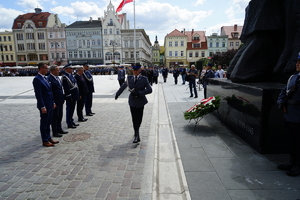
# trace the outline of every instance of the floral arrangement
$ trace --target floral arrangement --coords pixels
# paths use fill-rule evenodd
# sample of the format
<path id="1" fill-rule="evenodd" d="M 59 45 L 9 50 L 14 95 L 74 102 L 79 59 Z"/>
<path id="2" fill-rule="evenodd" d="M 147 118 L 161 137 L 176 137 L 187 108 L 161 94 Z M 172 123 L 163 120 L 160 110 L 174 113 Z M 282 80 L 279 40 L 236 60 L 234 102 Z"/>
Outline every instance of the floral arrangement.
<path id="1" fill-rule="evenodd" d="M 197 103 L 192 107 L 186 111 L 184 113 L 184 118 L 187 120 L 195 119 L 203 116 L 210 113 L 219 108 L 220 104 L 220 97 L 218 96 L 213 97 L 215 96 L 205 99 L 202 99 L 201 101 Z"/>

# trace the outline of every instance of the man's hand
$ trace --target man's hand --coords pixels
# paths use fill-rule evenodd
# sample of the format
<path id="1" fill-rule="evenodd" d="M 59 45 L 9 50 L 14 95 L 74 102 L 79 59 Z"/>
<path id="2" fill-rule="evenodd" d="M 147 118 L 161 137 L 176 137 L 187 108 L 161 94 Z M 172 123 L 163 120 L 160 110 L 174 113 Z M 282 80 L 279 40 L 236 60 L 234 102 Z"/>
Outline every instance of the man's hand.
<path id="1" fill-rule="evenodd" d="M 44 114 L 48 113 L 47 112 L 47 109 L 44 107 L 45 108 L 41 108 L 41 112 Z"/>
<path id="2" fill-rule="evenodd" d="M 140 96 L 139 92 L 135 91 L 132 91 L 131 94 L 136 97 L 139 97 Z"/>

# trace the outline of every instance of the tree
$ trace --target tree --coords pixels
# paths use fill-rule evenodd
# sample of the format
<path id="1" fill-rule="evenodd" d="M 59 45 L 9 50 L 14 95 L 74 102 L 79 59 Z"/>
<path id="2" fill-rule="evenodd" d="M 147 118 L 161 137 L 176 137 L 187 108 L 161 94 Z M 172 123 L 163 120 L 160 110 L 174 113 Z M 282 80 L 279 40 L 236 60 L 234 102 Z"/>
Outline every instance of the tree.
<path id="1" fill-rule="evenodd" d="M 217 65 L 228 66 L 229 66 L 230 63 L 233 58 L 237 52 L 238 50 L 236 49 L 232 49 L 225 52 L 213 54 L 212 59 L 211 57 L 211 62 Z"/>

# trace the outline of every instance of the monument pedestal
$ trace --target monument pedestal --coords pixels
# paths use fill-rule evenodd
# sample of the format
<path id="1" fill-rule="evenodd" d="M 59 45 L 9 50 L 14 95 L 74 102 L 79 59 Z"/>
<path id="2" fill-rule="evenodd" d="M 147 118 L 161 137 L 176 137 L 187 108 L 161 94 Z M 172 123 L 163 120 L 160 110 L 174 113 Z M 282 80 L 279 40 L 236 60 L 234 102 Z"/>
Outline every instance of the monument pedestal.
<path id="1" fill-rule="evenodd" d="M 287 138 L 285 134 L 283 112 L 278 109 L 277 100 L 280 91 L 284 86 L 283 84 L 273 83 L 243 83 L 245 84 L 233 83 L 227 79 L 210 79 L 210 85 L 207 86 L 207 97 L 220 95 L 221 101 L 219 109 L 219 114 L 215 110 L 214 115 L 218 118 L 257 151 L 260 153 L 272 153 L 277 154 L 284 153 L 288 153 L 288 149 Z"/>

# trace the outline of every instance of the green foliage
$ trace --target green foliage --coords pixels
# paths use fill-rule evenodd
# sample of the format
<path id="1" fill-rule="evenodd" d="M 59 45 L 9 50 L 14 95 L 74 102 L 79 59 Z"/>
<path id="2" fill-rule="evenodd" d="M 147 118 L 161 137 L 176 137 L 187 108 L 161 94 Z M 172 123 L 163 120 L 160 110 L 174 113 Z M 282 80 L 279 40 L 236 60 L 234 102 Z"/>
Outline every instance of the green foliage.
<path id="1" fill-rule="evenodd" d="M 215 96 L 215 100 L 212 101 L 212 102 L 205 105 L 201 104 L 200 102 L 194 105 L 192 110 L 190 112 L 186 111 L 184 113 L 184 117 L 186 120 L 195 119 L 196 119 L 210 113 L 219 108 L 220 104 L 220 98 L 219 96 Z"/>
<path id="2" fill-rule="evenodd" d="M 229 66 L 229 65 L 231 61 L 234 58 L 235 54 L 239 51 L 236 49 L 232 49 L 225 52 L 213 54 L 212 58 L 211 59 L 211 63 L 213 63 L 217 65 L 228 66 Z"/>

